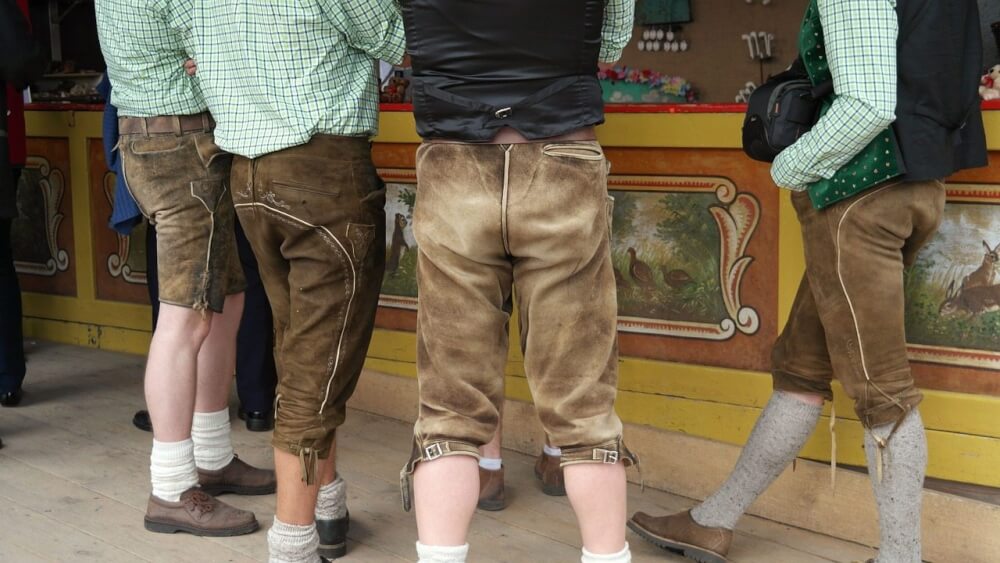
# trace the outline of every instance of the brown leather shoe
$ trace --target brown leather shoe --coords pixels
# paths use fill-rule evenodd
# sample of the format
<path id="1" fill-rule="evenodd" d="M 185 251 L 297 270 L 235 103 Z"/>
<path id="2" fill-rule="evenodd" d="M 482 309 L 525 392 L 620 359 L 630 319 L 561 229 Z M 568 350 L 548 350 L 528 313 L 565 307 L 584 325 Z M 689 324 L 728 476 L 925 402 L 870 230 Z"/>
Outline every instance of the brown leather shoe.
<path id="1" fill-rule="evenodd" d="M 489 511 L 498 511 L 502 510 L 506 507 L 504 481 L 504 470 L 502 466 L 500 470 L 492 471 L 486 470 L 481 467 L 479 468 L 480 490 L 478 508 Z"/>
<path id="2" fill-rule="evenodd" d="M 203 492 L 213 495 L 219 495 L 228 493 L 240 495 L 263 495 L 275 493 L 276 487 L 276 478 L 273 470 L 259 469 L 253 467 L 234 456 L 230 464 L 220 470 L 208 470 L 198 469 L 199 483 Z"/>
<path id="3" fill-rule="evenodd" d="M 677 552 L 688 558 L 701 563 L 726 563 L 733 536 L 733 531 L 721 528 L 711 528 L 702 526 L 693 520 L 689 511 L 663 517 L 653 517 L 641 512 L 636 513 L 628 523 L 628 527 L 644 539 L 661 548 Z"/>
<path id="4" fill-rule="evenodd" d="M 222 502 L 195 487 L 183 492 L 179 502 L 169 502 L 150 495 L 147 511 L 144 521 L 146 530 L 159 533 L 169 533 L 184 532 L 199 536 L 219 537 L 245 535 L 257 530 L 259 525 L 252 512 L 237 509 Z"/>
<path id="5" fill-rule="evenodd" d="M 562 470 L 560 466 L 561 458 L 557 456 L 551 456 L 543 452 L 536 461 L 535 468 L 535 475 L 542 483 L 542 490 L 544 494 L 551 496 L 566 496 L 566 492 L 564 482 Z"/>

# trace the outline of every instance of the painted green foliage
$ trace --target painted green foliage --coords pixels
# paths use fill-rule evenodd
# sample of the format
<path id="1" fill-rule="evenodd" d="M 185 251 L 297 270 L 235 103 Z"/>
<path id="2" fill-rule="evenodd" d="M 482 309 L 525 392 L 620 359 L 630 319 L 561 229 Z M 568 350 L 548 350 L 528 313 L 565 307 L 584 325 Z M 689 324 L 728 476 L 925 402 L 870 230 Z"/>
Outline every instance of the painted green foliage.
<path id="1" fill-rule="evenodd" d="M 719 279 L 719 259 L 720 237 L 717 226 L 709 211 L 709 206 L 718 203 L 713 193 L 669 193 L 612 191 L 615 201 L 612 252 L 618 286 L 619 315 L 629 317 L 717 324 L 726 317 Z"/>
<path id="2" fill-rule="evenodd" d="M 619 314 L 626 317 L 717 324 L 726 317 L 719 280 L 719 259 L 720 237 L 717 226 L 709 211 L 710 206 L 718 203 L 713 193 L 675 193 L 614 191 L 612 254 L 618 291 Z M 416 253 L 410 225 L 415 197 L 413 187 L 402 184 L 389 184 L 387 196 L 387 269 L 383 285 L 383 294 L 401 297 L 416 297 Z M 408 248 L 401 248 L 398 235 L 393 243 L 395 229 L 400 229 Z M 396 222 L 401 215 L 405 220 L 405 226 Z"/>
<path id="3" fill-rule="evenodd" d="M 920 253 L 915 263 L 905 274 L 906 318 L 907 341 L 914 344 L 993 351 L 1000 352 L 1000 314 L 990 300 L 1000 298 L 1000 276 L 988 275 L 995 266 L 989 264 L 985 244 L 995 249 L 1000 241 L 1000 223 L 995 205 L 958 203 L 948 205 L 938 234 Z M 967 276 L 977 271 L 981 274 L 966 282 Z M 985 282 L 985 287 L 973 287 Z"/>

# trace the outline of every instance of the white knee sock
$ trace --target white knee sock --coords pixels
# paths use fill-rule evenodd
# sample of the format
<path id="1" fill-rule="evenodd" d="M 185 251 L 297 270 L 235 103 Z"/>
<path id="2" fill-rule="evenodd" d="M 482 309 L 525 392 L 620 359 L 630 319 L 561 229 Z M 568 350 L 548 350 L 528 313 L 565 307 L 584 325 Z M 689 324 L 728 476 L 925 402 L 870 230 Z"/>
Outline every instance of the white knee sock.
<path id="1" fill-rule="evenodd" d="M 173 502 L 179 501 L 181 494 L 189 489 L 198 485 L 198 477 L 195 464 L 193 443 L 191 439 L 178 442 L 160 442 L 154 439 L 150 460 L 150 471 L 153 495 L 163 500 Z"/>
<path id="2" fill-rule="evenodd" d="M 923 486 L 928 459 L 928 452 L 925 431 L 919 411 L 914 410 L 908 414 L 890 438 L 893 425 L 876 427 L 865 433 L 865 447 L 870 475 L 879 512 L 881 539 L 877 563 L 920 563 L 922 559 L 921 538 L 921 513 Z M 887 446 L 882 449 L 881 456 L 877 454 L 879 446 L 872 434 L 878 437 Z"/>
<path id="3" fill-rule="evenodd" d="M 418 563 L 465 563 L 469 548 L 469 544 L 458 546 L 429 546 L 417 542 L 416 546 L 418 557 Z"/>
<path id="4" fill-rule="evenodd" d="M 204 470 L 219 470 L 225 468 L 234 458 L 231 436 L 230 418 L 228 408 L 217 412 L 207 413 L 195 412 L 192 425 L 192 439 L 194 443 L 194 456 L 197 467 Z"/>
<path id="5" fill-rule="evenodd" d="M 319 542 L 319 537 L 314 524 L 304 526 L 289 524 L 280 521 L 275 517 L 273 524 L 268 533 L 269 563 L 317 563 L 321 560 L 318 554 Z"/>
<path id="6" fill-rule="evenodd" d="M 611 554 L 594 554 L 590 552 L 585 548 L 582 549 L 581 563 L 631 563 L 631 558 L 630 549 L 628 543 L 626 542 L 624 549 L 619 552 Z"/>
<path id="7" fill-rule="evenodd" d="M 479 461 L 479 466 L 483 469 L 487 471 L 499 471 L 502 467 L 502 458 L 491 458 L 481 457 Z"/>
<path id="8" fill-rule="evenodd" d="M 339 475 L 334 481 L 321 487 L 318 492 L 315 516 L 316 520 L 333 520 L 342 518 L 347 515 L 346 496 L 346 484 Z"/>

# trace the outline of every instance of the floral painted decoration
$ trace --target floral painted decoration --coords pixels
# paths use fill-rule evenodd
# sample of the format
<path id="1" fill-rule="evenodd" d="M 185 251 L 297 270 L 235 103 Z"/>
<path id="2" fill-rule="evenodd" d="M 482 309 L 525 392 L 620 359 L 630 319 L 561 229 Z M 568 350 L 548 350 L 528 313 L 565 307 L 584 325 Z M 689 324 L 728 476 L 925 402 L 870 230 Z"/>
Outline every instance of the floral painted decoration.
<path id="1" fill-rule="evenodd" d="M 604 70 L 600 70 L 597 75 L 604 85 L 606 101 L 619 102 L 649 102 L 660 103 L 664 102 L 685 103 L 692 103 L 697 101 L 697 93 L 692 84 L 682 77 L 670 76 L 648 69 L 638 69 L 626 67 L 614 67 Z M 645 86 L 648 91 L 643 93 L 636 100 L 633 94 L 636 88 L 621 88 L 619 84 Z"/>

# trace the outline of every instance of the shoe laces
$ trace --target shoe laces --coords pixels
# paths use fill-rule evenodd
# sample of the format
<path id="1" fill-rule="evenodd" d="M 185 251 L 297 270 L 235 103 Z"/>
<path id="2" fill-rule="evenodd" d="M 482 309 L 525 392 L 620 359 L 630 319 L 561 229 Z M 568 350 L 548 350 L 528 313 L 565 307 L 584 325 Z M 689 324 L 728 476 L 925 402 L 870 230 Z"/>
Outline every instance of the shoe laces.
<path id="1" fill-rule="evenodd" d="M 215 507 L 215 499 L 206 493 L 201 491 L 193 491 L 185 500 L 185 506 L 191 510 L 196 511 L 202 514 L 206 514 L 212 512 Z"/>

